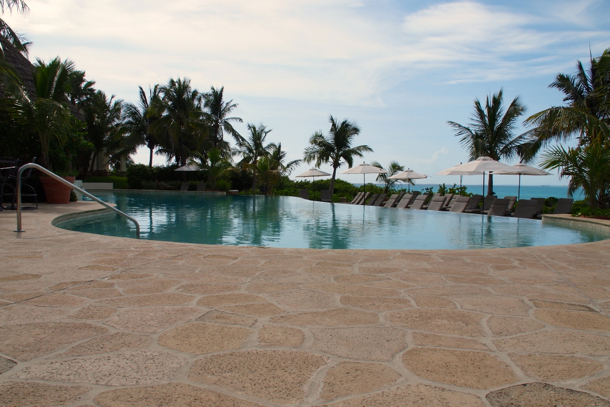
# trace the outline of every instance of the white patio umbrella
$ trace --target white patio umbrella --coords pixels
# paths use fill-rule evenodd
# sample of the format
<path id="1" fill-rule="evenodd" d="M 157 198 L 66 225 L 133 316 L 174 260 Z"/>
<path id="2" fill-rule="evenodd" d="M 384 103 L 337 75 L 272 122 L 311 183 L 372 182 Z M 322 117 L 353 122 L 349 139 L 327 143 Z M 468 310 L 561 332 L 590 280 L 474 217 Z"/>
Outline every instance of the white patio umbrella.
<path id="1" fill-rule="evenodd" d="M 427 175 L 420 173 L 414 171 L 410 169 L 407 169 L 389 177 L 390 179 L 394 179 L 408 182 L 409 180 L 416 179 L 423 179 L 427 178 Z M 410 190 L 410 184 L 408 184 L 408 190 Z"/>
<path id="2" fill-rule="evenodd" d="M 196 164 L 192 163 L 192 164 L 185 165 L 180 167 L 173 171 L 189 172 L 196 171 L 201 171 L 202 169 Z"/>
<path id="3" fill-rule="evenodd" d="M 513 171 L 504 171 L 494 172 L 494 174 L 505 175 L 519 175 L 518 188 L 518 199 L 520 199 L 520 192 L 521 176 L 524 175 L 542 176 L 551 175 L 550 173 L 534 167 L 532 167 L 522 163 L 517 164 L 513 165 Z"/>
<path id="4" fill-rule="evenodd" d="M 475 160 L 467 163 L 455 166 L 437 173 L 439 175 L 472 175 L 483 174 L 483 196 L 485 196 L 485 173 L 494 173 L 502 171 L 510 171 L 514 169 L 513 167 L 499 162 L 489 157 L 480 157 Z"/>
<path id="5" fill-rule="evenodd" d="M 343 174 L 363 174 L 363 178 L 364 190 L 366 187 L 365 178 L 365 174 L 373 173 L 374 174 L 387 173 L 387 171 L 378 167 L 374 166 L 364 163 L 346 170 L 340 173 Z"/>
<path id="6" fill-rule="evenodd" d="M 329 176 L 331 175 L 316 168 L 313 168 L 303 173 L 296 176 L 297 177 L 312 177 L 312 182 L 314 177 Z"/>

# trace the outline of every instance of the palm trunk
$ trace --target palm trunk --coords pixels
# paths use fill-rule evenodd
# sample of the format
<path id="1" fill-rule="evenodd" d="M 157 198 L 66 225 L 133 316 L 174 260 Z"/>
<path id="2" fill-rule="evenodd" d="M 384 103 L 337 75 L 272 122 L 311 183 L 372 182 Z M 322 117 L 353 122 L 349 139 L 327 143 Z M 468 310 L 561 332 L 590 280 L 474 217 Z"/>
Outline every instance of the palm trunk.
<path id="1" fill-rule="evenodd" d="M 333 171 L 329 188 L 330 193 L 331 197 L 332 197 L 334 190 L 334 185 L 335 181 L 336 173 L 337 168 L 333 166 Z"/>
<path id="2" fill-rule="evenodd" d="M 153 162 L 153 148 L 150 148 L 149 161 L 149 168 L 152 168 Z"/>

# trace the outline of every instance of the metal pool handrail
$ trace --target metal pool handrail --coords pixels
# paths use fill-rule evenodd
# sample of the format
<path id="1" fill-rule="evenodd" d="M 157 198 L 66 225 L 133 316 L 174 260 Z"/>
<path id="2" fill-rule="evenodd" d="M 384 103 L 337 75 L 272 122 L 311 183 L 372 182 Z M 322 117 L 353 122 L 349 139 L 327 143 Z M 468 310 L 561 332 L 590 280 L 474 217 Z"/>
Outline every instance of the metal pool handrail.
<path id="1" fill-rule="evenodd" d="M 21 178 L 23 171 L 30 168 L 34 168 L 40 171 L 67 186 L 87 196 L 100 204 L 126 218 L 132 221 L 135 225 L 137 238 L 140 238 L 140 225 L 136 220 L 128 215 L 105 202 L 99 199 L 83 189 L 77 186 L 39 165 L 31 162 L 20 167 L 17 177 L 17 230 L 14 232 L 26 232 L 22 229 L 21 206 Z"/>

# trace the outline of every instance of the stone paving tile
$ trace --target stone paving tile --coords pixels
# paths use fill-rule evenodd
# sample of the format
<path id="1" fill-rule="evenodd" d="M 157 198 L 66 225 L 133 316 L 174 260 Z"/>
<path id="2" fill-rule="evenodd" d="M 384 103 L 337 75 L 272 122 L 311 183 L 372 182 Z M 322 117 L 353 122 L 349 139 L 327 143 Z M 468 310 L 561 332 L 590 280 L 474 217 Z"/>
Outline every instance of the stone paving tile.
<path id="1" fill-rule="evenodd" d="M 194 362 L 189 373 L 189 379 L 193 382 L 217 386 L 234 392 L 240 395 L 248 395 L 280 404 L 289 405 L 301 402 L 305 397 L 313 375 L 317 370 L 329 362 L 325 357 L 301 351 L 250 350 L 248 351 L 228 353 L 210 356 L 199 359 Z"/>
<path id="2" fill-rule="evenodd" d="M 250 335 L 252 331 L 247 328 L 205 323 L 195 322 L 174 328 L 163 333 L 158 340 L 159 345 L 184 352 L 196 354 L 204 354 L 239 349 Z"/>
<path id="3" fill-rule="evenodd" d="M 83 395 L 89 391 L 89 387 L 81 386 L 49 385 L 50 384 L 37 383 L 9 382 L 0 384 L 0 405 L 15 407 L 22 407 L 41 406 L 56 407 L 68 405 L 79 401 Z"/>
<path id="4" fill-rule="evenodd" d="M 248 401 L 214 391 L 182 383 L 171 383 L 154 386 L 138 387 L 111 390 L 104 392 L 95 397 L 94 401 L 101 407 L 148 407 L 152 406 L 175 407 L 198 407 L 202 406 L 233 407 L 239 406 L 250 407 L 262 406 L 261 404 Z"/>
<path id="5" fill-rule="evenodd" d="M 530 377 L 547 382 L 561 382 L 591 376 L 603 370 L 605 365 L 597 361 L 587 358 L 571 356 L 557 355 L 524 354 L 522 355 L 509 355 L 512 361 L 516 363 L 525 374 Z"/>
<path id="6" fill-rule="evenodd" d="M 610 407 L 610 402 L 586 393 L 558 387 L 543 383 L 527 383 L 529 384 L 514 386 L 492 392 L 486 396 L 492 407 L 503 407 L 509 405 L 528 407 L 545 407 L 568 406 Z"/>
<path id="7" fill-rule="evenodd" d="M 413 348 L 404 353 L 402 359 L 404 365 L 411 371 L 423 378 L 437 382 L 475 389 L 488 389 L 517 382 L 520 380 L 508 365 L 490 353 L 458 350 L 423 348 Z"/>
<path id="8" fill-rule="evenodd" d="M 191 245 L 117 238 L 64 231 L 51 226 L 51 220 L 59 215 L 97 206 L 91 202 L 41 207 L 24 215 L 26 234 L 14 235 L 14 215 L 0 214 L 0 405 L 68 405 L 86 407 L 237 405 L 429 406 L 564 405 L 607 405 L 610 401 L 609 356 L 610 352 L 610 241 L 556 247 L 447 251 L 383 250 L 321 250 Z"/>
<path id="9" fill-rule="evenodd" d="M 320 400 L 327 401 L 360 393 L 367 393 L 381 389 L 392 384 L 402 377 L 399 373 L 389 367 L 380 364 L 348 362 L 343 362 L 329 369 L 324 378 Z"/>
<path id="10" fill-rule="evenodd" d="M 314 337 L 314 343 L 310 348 L 348 359 L 364 360 L 371 361 L 390 361 L 396 353 L 406 349 L 406 332 L 399 329 L 383 327 L 351 327 L 347 328 L 336 328 L 310 329 Z"/>
<path id="11" fill-rule="evenodd" d="M 385 407 L 389 406 L 404 407 L 484 407 L 483 402 L 477 397 L 471 394 L 467 394 L 443 388 L 420 384 L 408 385 L 410 386 L 399 387 L 370 395 L 363 396 L 329 404 L 328 407 Z"/>
<path id="12" fill-rule="evenodd" d="M 100 356 L 92 356 L 39 363 L 28 366 L 16 374 L 15 378 L 81 383 L 116 386 L 123 386 L 161 383 L 171 381 L 179 369 L 186 364 L 186 359 L 167 352 L 151 350 L 134 350 Z"/>

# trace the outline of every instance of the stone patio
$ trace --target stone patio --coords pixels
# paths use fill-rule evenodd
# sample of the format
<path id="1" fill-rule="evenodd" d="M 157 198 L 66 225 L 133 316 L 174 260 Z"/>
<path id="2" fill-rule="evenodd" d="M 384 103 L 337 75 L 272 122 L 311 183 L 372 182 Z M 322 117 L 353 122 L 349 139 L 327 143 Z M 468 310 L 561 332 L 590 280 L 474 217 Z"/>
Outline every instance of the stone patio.
<path id="1" fill-rule="evenodd" d="M 25 233 L 16 234 L 15 211 L 0 211 L 0 406 L 315 406 L 610 406 L 610 242 L 533 248 L 452 251 L 314 250 L 194 245 L 124 239 L 65 231 L 51 226 L 51 220 L 62 214 L 100 208 L 90 202 L 65 205 L 41 205 L 39 210 L 23 212 Z"/>

